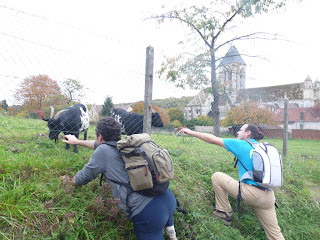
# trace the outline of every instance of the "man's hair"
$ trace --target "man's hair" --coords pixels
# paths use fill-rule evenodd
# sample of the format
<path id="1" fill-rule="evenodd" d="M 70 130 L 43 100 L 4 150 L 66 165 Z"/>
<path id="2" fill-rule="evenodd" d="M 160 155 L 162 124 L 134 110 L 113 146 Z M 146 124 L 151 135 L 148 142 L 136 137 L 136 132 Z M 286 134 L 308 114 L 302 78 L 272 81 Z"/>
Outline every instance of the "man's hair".
<path id="1" fill-rule="evenodd" d="M 101 134 L 104 141 L 117 141 L 121 140 L 121 125 L 117 122 L 116 122 L 114 118 L 110 117 L 103 117 L 98 121 L 95 132 L 97 137 L 100 133 Z"/>
<path id="2" fill-rule="evenodd" d="M 247 128 L 245 130 L 246 132 L 250 130 L 251 131 L 251 135 L 250 137 L 258 141 L 264 138 L 264 137 L 263 133 L 259 131 L 258 127 L 252 124 L 248 124 Z"/>

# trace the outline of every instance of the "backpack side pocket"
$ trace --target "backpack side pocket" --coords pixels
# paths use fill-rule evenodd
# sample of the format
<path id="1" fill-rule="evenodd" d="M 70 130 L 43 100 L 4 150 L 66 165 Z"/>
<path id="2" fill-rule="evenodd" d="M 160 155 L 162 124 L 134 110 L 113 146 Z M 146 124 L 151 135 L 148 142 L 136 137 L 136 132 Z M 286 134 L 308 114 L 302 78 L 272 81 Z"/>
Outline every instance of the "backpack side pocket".
<path id="1" fill-rule="evenodd" d="M 153 182 L 151 174 L 148 168 L 149 168 L 148 165 L 147 161 L 143 160 L 139 161 L 131 162 L 127 162 L 125 163 L 125 167 L 127 170 L 130 181 L 131 187 L 132 187 L 134 191 L 136 191 L 144 189 L 148 189 L 153 187 Z"/>

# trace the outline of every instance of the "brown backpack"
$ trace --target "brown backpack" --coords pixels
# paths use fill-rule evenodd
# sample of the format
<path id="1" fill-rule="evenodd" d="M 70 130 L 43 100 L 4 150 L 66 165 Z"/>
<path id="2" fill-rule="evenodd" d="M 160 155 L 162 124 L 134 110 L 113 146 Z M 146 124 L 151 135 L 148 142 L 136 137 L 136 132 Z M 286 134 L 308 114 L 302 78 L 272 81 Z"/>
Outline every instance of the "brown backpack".
<path id="1" fill-rule="evenodd" d="M 174 175 L 174 165 L 169 153 L 166 149 L 161 149 L 158 145 L 151 141 L 150 135 L 143 133 L 141 134 L 135 134 L 124 137 L 123 139 L 117 142 L 106 142 L 106 144 L 117 147 L 117 148 L 125 163 L 125 168 L 127 169 L 130 181 L 130 185 L 133 190 L 145 196 L 156 196 L 166 191 L 169 185 L 169 181 L 173 179 Z M 123 185 L 123 184 L 116 182 L 116 183 Z M 111 181 L 115 182 L 111 179 Z"/>

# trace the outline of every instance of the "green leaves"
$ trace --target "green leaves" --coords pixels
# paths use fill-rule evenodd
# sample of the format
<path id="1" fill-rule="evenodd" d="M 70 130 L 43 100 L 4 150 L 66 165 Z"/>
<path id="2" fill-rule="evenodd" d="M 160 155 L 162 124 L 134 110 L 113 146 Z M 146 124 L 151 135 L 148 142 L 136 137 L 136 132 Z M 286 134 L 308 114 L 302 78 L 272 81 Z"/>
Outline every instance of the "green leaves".
<path id="1" fill-rule="evenodd" d="M 166 58 L 166 61 L 162 63 L 161 69 L 157 72 L 160 76 L 165 75 L 166 80 L 174 83 L 176 87 L 184 88 L 188 86 L 193 89 L 200 89 L 208 86 L 210 82 L 209 78 L 210 74 L 210 60 L 207 54 L 201 54 L 187 58 L 186 56 L 182 54 L 174 58 Z"/>

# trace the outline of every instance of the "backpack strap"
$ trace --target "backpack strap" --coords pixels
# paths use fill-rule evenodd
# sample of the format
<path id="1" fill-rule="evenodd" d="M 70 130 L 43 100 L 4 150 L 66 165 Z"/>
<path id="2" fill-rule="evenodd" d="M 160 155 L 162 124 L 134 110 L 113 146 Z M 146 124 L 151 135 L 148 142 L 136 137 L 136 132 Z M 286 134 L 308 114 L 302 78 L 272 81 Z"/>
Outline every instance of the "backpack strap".
<path id="1" fill-rule="evenodd" d="M 102 186 L 103 176 L 110 181 L 118 185 L 123 186 L 125 187 L 127 191 L 126 198 L 126 208 L 128 216 L 130 219 L 132 213 L 131 209 L 128 204 L 129 195 L 134 192 L 132 188 L 131 187 L 130 183 L 125 183 L 110 179 L 111 178 L 107 178 L 107 176 L 102 173 L 101 172 L 100 182 L 100 186 Z M 117 148 L 117 142 L 115 141 L 107 141 L 109 142 L 105 142 L 102 144 L 106 144 L 114 147 Z"/>
<path id="2" fill-rule="evenodd" d="M 239 185 L 237 199 L 237 206 L 238 214 L 238 218 L 239 220 L 241 215 L 240 212 L 240 203 L 243 199 L 241 193 L 241 182 L 239 179 Z M 247 172 L 248 170 L 240 160 L 236 157 L 234 159 L 235 163 L 234 168 L 236 168 L 238 161 L 241 164 L 246 171 Z M 246 139 L 244 140 L 249 143 L 254 149 L 256 145 L 256 144 L 251 141 L 252 140 Z"/>
<path id="3" fill-rule="evenodd" d="M 149 168 L 152 175 L 153 181 L 154 183 L 158 182 L 158 176 L 159 178 L 158 174 L 158 172 L 156 176 L 155 171 L 153 165 L 150 160 L 146 154 L 146 153 L 142 147 L 140 145 L 138 148 L 140 152 L 146 161 L 147 161 L 148 165 Z"/>
<path id="4" fill-rule="evenodd" d="M 100 187 L 101 185 L 101 184 L 103 176 L 105 176 L 106 178 L 107 179 L 112 182 L 118 185 L 123 186 L 127 189 L 126 200 L 126 210 L 129 218 L 131 218 L 131 214 L 132 214 L 131 208 L 130 208 L 128 203 L 129 195 L 133 193 L 134 192 L 130 185 L 130 183 L 125 183 L 110 179 L 109 177 L 108 179 L 102 172 L 100 182 Z"/>
<path id="5" fill-rule="evenodd" d="M 235 169 L 238 162 L 238 160 L 247 172 L 248 170 L 247 169 L 237 157 L 235 157 L 234 160 L 235 162 L 234 167 Z M 249 139 L 248 139 L 243 140 L 247 142 L 254 148 L 256 147 L 256 144 Z"/>
<path id="6" fill-rule="evenodd" d="M 240 183 L 241 183 L 239 179 L 239 186 L 237 198 L 237 205 L 238 215 L 238 219 L 240 219 L 240 203 L 243 199 L 241 194 L 241 190 Z"/>
<path id="7" fill-rule="evenodd" d="M 178 201 L 176 197 L 176 209 L 177 211 L 182 213 L 183 215 L 187 215 L 187 211 L 183 209 L 180 205 L 179 201 Z"/>
<path id="8" fill-rule="evenodd" d="M 249 139 L 245 139 L 245 141 L 249 143 L 253 148 L 255 148 L 257 144 L 256 144 Z"/>
<path id="9" fill-rule="evenodd" d="M 248 170 L 247 169 L 239 159 L 235 157 L 234 160 L 236 161 L 234 167 L 235 169 L 238 161 L 243 167 L 247 172 Z"/>
<path id="10" fill-rule="evenodd" d="M 101 143 L 103 144 L 110 145 L 110 146 L 117 147 L 117 142 L 115 141 L 110 141 L 106 142 Z M 100 182 L 100 186 L 102 186 L 102 183 L 104 174 L 102 173 L 101 172 Z"/>

